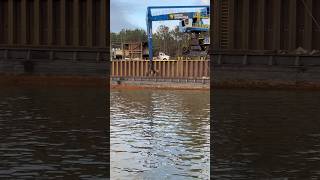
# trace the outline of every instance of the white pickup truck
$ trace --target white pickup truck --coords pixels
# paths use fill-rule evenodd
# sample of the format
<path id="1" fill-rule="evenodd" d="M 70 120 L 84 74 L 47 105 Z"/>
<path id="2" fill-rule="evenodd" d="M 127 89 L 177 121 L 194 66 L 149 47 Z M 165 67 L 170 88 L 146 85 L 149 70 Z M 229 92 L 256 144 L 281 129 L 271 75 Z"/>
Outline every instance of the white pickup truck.
<path id="1" fill-rule="evenodd" d="M 159 52 L 159 54 L 158 59 L 163 60 L 169 60 L 170 56 L 169 56 L 162 52 Z"/>

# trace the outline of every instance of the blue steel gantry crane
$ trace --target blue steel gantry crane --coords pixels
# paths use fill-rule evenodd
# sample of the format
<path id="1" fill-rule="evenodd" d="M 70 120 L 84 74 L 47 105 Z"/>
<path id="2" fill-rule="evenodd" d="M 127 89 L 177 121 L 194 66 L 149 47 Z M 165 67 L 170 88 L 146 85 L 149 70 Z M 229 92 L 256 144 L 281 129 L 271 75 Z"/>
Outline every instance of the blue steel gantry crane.
<path id="1" fill-rule="evenodd" d="M 191 33 L 191 41 L 190 46 L 184 49 L 184 55 L 189 56 L 207 56 L 207 49 L 210 42 L 208 36 L 204 38 L 199 38 L 199 35 L 204 32 L 209 32 L 209 25 L 204 23 L 203 19 L 210 19 L 210 6 L 153 6 L 147 8 L 147 22 L 148 44 L 149 51 L 150 69 L 154 73 L 153 58 L 152 35 L 152 21 L 159 21 L 178 20 L 180 21 L 179 26 L 179 31 L 185 33 Z M 157 15 L 152 15 L 152 9 L 192 9 L 191 12 L 170 13 Z M 194 9 L 201 9 L 199 11 L 195 11 Z"/>

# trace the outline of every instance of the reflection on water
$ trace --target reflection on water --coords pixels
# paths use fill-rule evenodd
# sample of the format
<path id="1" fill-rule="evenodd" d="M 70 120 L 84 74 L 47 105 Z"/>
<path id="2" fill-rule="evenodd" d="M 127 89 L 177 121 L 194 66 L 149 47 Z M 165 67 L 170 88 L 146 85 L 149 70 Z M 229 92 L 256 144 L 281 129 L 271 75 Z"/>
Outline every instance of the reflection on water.
<path id="1" fill-rule="evenodd" d="M 110 135 L 111 141 L 111 179 L 209 179 L 209 152 L 210 148 L 209 139 L 210 137 L 209 132 L 210 128 L 209 123 L 209 92 L 167 91 L 159 91 L 143 90 L 135 91 L 120 90 L 111 92 L 111 131 Z"/>
<path id="2" fill-rule="evenodd" d="M 106 117 L 105 102 L 102 98 L 106 96 L 106 92 L 104 89 L 76 88 L 17 88 L 1 87 L 0 96 L 0 179 L 32 179 L 36 178 L 49 179 L 101 179 L 107 177 L 107 142 L 105 129 L 106 123 Z"/>
<path id="3" fill-rule="evenodd" d="M 213 160 L 213 177 L 217 179 L 263 179 L 277 178 L 286 179 L 290 178 L 303 179 L 310 179 L 320 177 L 320 108 L 319 104 L 320 100 L 320 92 L 311 92 L 261 91 L 231 90 L 215 90 L 213 97 L 213 119 L 214 123 L 212 127 L 214 135 Z"/>

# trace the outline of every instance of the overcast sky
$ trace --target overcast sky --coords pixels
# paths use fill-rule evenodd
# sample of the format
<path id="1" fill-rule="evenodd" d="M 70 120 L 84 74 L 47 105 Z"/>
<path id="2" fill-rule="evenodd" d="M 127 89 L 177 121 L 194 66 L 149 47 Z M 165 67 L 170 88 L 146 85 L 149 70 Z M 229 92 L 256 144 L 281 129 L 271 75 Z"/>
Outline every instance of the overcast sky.
<path id="1" fill-rule="evenodd" d="M 180 5 L 184 6 L 195 5 L 209 5 L 211 0 L 140 0 L 136 1 L 130 0 L 111 0 L 110 5 L 110 14 L 111 32 L 118 32 L 122 29 L 130 29 L 141 28 L 146 30 L 146 11 L 148 6 L 175 6 Z M 178 25 L 177 22 L 172 22 L 164 21 L 166 22 L 154 23 L 153 29 L 155 29 L 160 25 L 167 25 L 169 26 Z"/>

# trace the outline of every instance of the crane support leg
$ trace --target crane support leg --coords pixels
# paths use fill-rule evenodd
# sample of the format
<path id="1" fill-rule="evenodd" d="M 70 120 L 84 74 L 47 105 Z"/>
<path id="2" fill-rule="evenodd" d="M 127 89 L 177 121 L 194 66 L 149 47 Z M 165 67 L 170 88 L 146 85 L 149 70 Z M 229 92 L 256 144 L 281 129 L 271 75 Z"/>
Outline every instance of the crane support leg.
<path id="1" fill-rule="evenodd" d="M 153 52 L 152 37 L 152 21 L 150 20 L 148 20 L 147 25 L 148 40 L 149 56 L 149 71 L 150 73 L 154 73 L 155 72 L 154 68 L 153 59 Z M 149 10 L 150 12 L 150 9 Z"/>
<path id="2" fill-rule="evenodd" d="M 155 74 L 154 64 L 153 59 L 152 34 L 152 21 L 166 21 L 177 20 L 181 23 L 179 28 L 181 32 L 187 33 L 192 32 L 196 33 L 196 37 L 192 40 L 197 42 L 191 42 L 191 49 L 187 51 L 194 51 L 194 53 L 188 53 L 191 55 L 202 55 L 203 53 L 205 57 L 207 53 L 205 45 L 203 40 L 200 41 L 198 33 L 205 32 L 209 32 L 209 26 L 204 24 L 202 20 L 210 18 L 210 6 L 202 5 L 204 6 L 152 6 L 147 8 L 147 15 L 146 19 L 147 27 L 148 40 L 149 58 L 149 74 Z M 163 9 L 187 9 L 187 8 L 191 9 L 191 12 L 185 12 L 158 14 L 152 14 L 150 10 Z M 199 11 L 195 11 L 194 8 L 199 8 Z M 191 21 L 189 24 L 189 19 Z"/>

